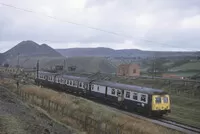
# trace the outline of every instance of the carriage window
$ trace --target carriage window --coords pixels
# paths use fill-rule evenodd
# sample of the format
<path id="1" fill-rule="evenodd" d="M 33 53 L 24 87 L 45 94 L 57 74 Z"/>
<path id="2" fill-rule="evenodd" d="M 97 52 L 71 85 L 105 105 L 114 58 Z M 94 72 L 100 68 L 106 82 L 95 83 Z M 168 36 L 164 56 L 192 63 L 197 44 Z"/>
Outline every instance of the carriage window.
<path id="1" fill-rule="evenodd" d="M 156 98 L 155 102 L 157 103 L 161 103 L 161 97 L 156 97 L 155 100 Z"/>
<path id="2" fill-rule="evenodd" d="M 67 80 L 67 84 L 69 84 L 69 80 Z"/>
<path id="3" fill-rule="evenodd" d="M 126 98 L 130 98 L 130 92 L 126 92 Z"/>
<path id="4" fill-rule="evenodd" d="M 133 100 L 138 100 L 138 97 L 137 93 L 133 93 Z"/>
<path id="5" fill-rule="evenodd" d="M 72 85 L 72 81 L 70 79 L 70 85 Z"/>
<path id="6" fill-rule="evenodd" d="M 74 81 L 73 84 L 73 86 L 76 86 L 76 81 Z"/>
<path id="7" fill-rule="evenodd" d="M 115 89 L 112 89 L 112 90 L 111 94 L 115 95 Z"/>
<path id="8" fill-rule="evenodd" d="M 146 95 L 141 95 L 141 101 L 146 102 Z"/>
<path id="9" fill-rule="evenodd" d="M 94 85 L 91 85 L 91 89 L 94 90 Z"/>
<path id="10" fill-rule="evenodd" d="M 97 88 L 98 92 L 99 90 L 99 85 Z"/>
<path id="11" fill-rule="evenodd" d="M 164 103 L 168 103 L 168 97 L 164 97 L 163 100 Z"/>
<path id="12" fill-rule="evenodd" d="M 117 90 L 117 96 L 121 95 L 121 91 L 119 90 Z"/>

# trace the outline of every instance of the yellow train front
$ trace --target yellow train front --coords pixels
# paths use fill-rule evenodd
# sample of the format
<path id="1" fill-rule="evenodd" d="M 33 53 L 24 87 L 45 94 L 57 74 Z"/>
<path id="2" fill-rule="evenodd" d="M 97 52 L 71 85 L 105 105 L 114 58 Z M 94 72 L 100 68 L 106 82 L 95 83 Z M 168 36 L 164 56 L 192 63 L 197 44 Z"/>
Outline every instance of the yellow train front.
<path id="1" fill-rule="evenodd" d="M 171 112 L 170 103 L 170 96 L 168 94 L 158 95 L 154 94 L 153 96 L 152 94 L 151 108 L 151 112 L 153 116 L 162 116 L 163 114 L 167 114 Z"/>

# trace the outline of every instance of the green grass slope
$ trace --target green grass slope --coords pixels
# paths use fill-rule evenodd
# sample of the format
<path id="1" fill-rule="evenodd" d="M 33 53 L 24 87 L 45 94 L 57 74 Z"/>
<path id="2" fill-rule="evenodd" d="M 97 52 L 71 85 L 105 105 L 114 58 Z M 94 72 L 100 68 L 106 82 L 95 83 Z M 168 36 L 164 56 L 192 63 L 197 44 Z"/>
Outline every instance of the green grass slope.
<path id="1" fill-rule="evenodd" d="M 177 66 L 171 69 L 173 71 L 185 71 L 198 70 L 200 71 L 200 62 L 198 61 L 194 62 L 189 62 L 184 64 L 180 66 Z"/>

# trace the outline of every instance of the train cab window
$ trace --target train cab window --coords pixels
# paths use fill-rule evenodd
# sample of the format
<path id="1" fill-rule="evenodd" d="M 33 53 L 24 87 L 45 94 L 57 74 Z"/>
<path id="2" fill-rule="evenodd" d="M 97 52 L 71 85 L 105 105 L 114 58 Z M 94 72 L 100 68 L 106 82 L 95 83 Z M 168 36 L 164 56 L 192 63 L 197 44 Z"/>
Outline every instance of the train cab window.
<path id="1" fill-rule="evenodd" d="M 156 103 L 161 103 L 161 97 L 156 97 L 155 100 Z"/>
<path id="2" fill-rule="evenodd" d="M 115 89 L 112 89 L 111 94 L 115 95 Z"/>
<path id="3" fill-rule="evenodd" d="M 126 92 L 126 98 L 130 98 L 130 92 Z"/>
<path id="4" fill-rule="evenodd" d="M 91 89 L 94 90 L 94 85 L 91 85 Z"/>
<path id="5" fill-rule="evenodd" d="M 138 100 L 138 94 L 137 93 L 133 93 L 133 100 Z"/>
<path id="6" fill-rule="evenodd" d="M 168 97 L 163 97 L 163 101 L 164 103 L 168 103 Z"/>
<path id="7" fill-rule="evenodd" d="M 146 102 L 146 95 L 141 95 L 141 100 L 142 102 Z"/>

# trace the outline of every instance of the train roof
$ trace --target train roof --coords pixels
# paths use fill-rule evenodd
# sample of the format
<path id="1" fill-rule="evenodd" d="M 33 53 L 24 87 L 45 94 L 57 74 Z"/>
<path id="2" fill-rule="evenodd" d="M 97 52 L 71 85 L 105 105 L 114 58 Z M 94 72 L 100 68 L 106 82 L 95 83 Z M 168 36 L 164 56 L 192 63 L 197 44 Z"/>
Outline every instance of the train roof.
<path id="1" fill-rule="evenodd" d="M 112 88 L 121 89 L 128 90 L 130 91 L 143 93 L 152 94 L 166 94 L 166 92 L 162 90 L 158 89 L 156 89 L 144 87 L 133 85 L 131 85 L 119 83 L 107 81 L 95 81 L 91 83 L 107 86 Z"/>
<path id="2" fill-rule="evenodd" d="M 62 75 L 62 77 L 68 79 L 73 80 L 77 80 L 83 82 L 89 82 L 89 79 L 86 77 L 81 77 L 68 75 Z"/>
<path id="3" fill-rule="evenodd" d="M 58 73 L 54 73 L 42 71 L 39 71 L 39 73 L 47 75 L 58 75 Z"/>
<path id="4" fill-rule="evenodd" d="M 107 86 L 113 88 L 127 90 L 135 92 L 137 92 L 149 94 L 166 94 L 166 92 L 162 90 L 158 89 L 149 88 L 140 86 L 125 84 L 119 83 L 108 81 L 99 80 L 95 80 L 91 83 L 100 85 L 105 86 Z M 47 72 L 39 71 L 39 72 L 44 74 L 47 75 L 59 75 L 61 77 L 72 80 L 76 80 L 84 82 L 88 82 L 92 81 L 90 79 L 86 77 L 82 77 L 67 75 L 63 75 L 56 73 Z"/>

